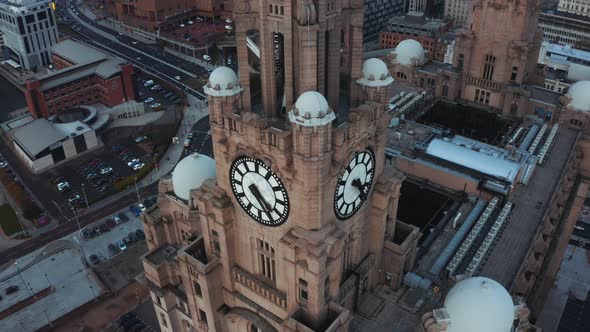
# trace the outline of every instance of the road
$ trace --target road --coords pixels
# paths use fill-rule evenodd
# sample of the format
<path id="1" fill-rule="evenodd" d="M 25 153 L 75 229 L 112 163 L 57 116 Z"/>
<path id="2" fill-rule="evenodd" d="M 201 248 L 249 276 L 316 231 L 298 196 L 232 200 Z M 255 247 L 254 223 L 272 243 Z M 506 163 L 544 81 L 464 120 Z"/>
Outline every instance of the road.
<path id="1" fill-rule="evenodd" d="M 119 35 L 119 33 L 107 27 L 101 25 L 86 16 L 79 9 L 77 4 L 73 1 L 69 2 L 66 7 L 64 0 L 58 10 L 59 16 L 63 19 L 64 23 L 69 25 L 85 38 L 79 40 L 79 41 L 121 58 L 148 72 L 158 75 L 159 77 L 202 100 L 206 97 L 199 91 L 194 90 L 183 82 L 193 77 L 206 74 L 207 69 L 169 53 L 156 46 L 143 43 L 124 35 Z M 102 34 L 96 33 L 95 28 L 111 36 L 109 39 Z M 90 28 L 84 24 L 91 25 L 95 29 Z M 77 14 L 73 14 L 75 9 Z"/>

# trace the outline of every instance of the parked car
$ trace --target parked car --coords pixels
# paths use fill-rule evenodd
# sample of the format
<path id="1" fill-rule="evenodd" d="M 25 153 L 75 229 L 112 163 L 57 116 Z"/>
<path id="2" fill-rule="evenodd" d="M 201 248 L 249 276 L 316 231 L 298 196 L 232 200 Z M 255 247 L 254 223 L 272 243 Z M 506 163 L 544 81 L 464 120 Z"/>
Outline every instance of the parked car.
<path id="1" fill-rule="evenodd" d="M 60 177 L 56 177 L 53 181 L 53 183 L 57 185 L 59 183 L 63 182 L 67 182 L 67 180 L 65 176 L 58 176 Z"/>
<path id="2" fill-rule="evenodd" d="M 187 136 L 188 139 L 192 139 L 194 135 L 194 133 L 193 132 L 189 132 Z"/>
<path id="3" fill-rule="evenodd" d="M 138 228 L 135 232 L 138 238 L 143 240 L 144 238 L 145 240 L 145 234 L 143 230 L 139 229 Z"/>
<path id="4" fill-rule="evenodd" d="M 136 217 L 140 216 L 142 211 L 135 205 L 131 205 L 129 208 L 130 211 L 135 214 Z"/>
<path id="5" fill-rule="evenodd" d="M 141 203 L 139 203 L 138 206 L 141 211 L 144 212 L 146 211 L 146 207 Z"/>
<path id="6" fill-rule="evenodd" d="M 150 103 L 154 101 L 154 98 L 152 97 L 150 97 L 146 99 L 145 98 L 144 103 Z"/>
<path id="7" fill-rule="evenodd" d="M 122 212 L 118 214 L 118 216 L 121 220 L 123 222 L 127 222 L 129 219 L 127 215 Z"/>
<path id="8" fill-rule="evenodd" d="M 136 164 L 140 162 L 139 159 L 136 158 L 131 160 L 126 164 L 130 167 L 131 167 Z"/>
<path id="9" fill-rule="evenodd" d="M 159 103 L 155 103 L 149 106 L 152 108 L 156 108 L 161 106 L 161 104 Z"/>
<path id="10" fill-rule="evenodd" d="M 177 80 L 181 80 L 181 77 L 179 76 L 175 76 L 174 79 Z"/>
<path id="11" fill-rule="evenodd" d="M 122 223 L 121 217 L 120 219 L 118 216 L 113 216 L 112 218 L 115 223 L 118 224 Z"/>
<path id="12" fill-rule="evenodd" d="M 100 225 L 99 224 L 100 230 L 103 233 L 109 232 L 110 230 L 110 229 L 106 223 L 104 223 Z"/>
<path id="13" fill-rule="evenodd" d="M 114 228 L 115 226 L 116 228 L 116 224 L 112 219 L 108 219 L 105 223 L 109 228 L 110 229 Z"/>
<path id="14" fill-rule="evenodd" d="M 134 45 L 137 45 L 138 43 L 138 42 L 134 40 L 135 41 L 130 42 Z"/>
<path id="15" fill-rule="evenodd" d="M 113 170 L 111 167 L 105 167 L 101 169 L 100 172 L 103 175 L 109 174 L 114 171 Z"/>
<path id="16" fill-rule="evenodd" d="M 204 60 L 209 61 L 211 60 L 211 57 L 209 55 L 205 54 L 204 53 L 203 58 Z"/>
<path id="17" fill-rule="evenodd" d="M 64 189 L 70 187 L 70 186 L 69 182 L 62 182 L 57 184 L 57 189 L 60 191 L 64 191 Z"/>
<path id="18" fill-rule="evenodd" d="M 152 207 L 153 205 L 154 204 L 150 201 L 152 200 L 146 199 L 143 201 L 143 205 L 148 209 Z"/>
<path id="19" fill-rule="evenodd" d="M 144 167 L 146 165 L 143 163 L 138 163 L 134 165 L 133 166 L 133 170 L 137 171 Z"/>
<path id="20" fill-rule="evenodd" d="M 81 199 L 81 196 L 78 194 L 74 194 L 76 195 L 73 195 L 69 197 L 68 198 L 68 202 L 71 203 L 75 202 L 76 201 Z"/>
<path id="21" fill-rule="evenodd" d="M 82 235 L 84 239 L 94 238 L 93 237 L 95 236 L 93 231 L 88 229 L 83 229 L 82 231 Z"/>
<path id="22" fill-rule="evenodd" d="M 117 241 L 117 244 L 120 250 L 123 251 L 127 249 L 127 245 L 121 240 Z"/>
<path id="23" fill-rule="evenodd" d="M 137 137 L 134 139 L 135 143 L 140 143 L 146 140 L 147 138 L 147 136 L 141 136 Z"/>
<path id="24" fill-rule="evenodd" d="M 112 254 L 116 254 L 120 252 L 121 251 L 118 246 L 112 243 L 108 245 L 108 249 L 110 250 Z"/>
<path id="25" fill-rule="evenodd" d="M 94 159 L 88 163 L 90 164 L 88 165 L 94 166 L 101 162 L 100 159 Z"/>
<path id="26" fill-rule="evenodd" d="M 5 294 L 8 295 L 12 294 L 16 292 L 20 289 L 19 286 L 15 285 L 12 285 L 5 289 Z"/>
<path id="27" fill-rule="evenodd" d="M 97 255 L 94 254 L 89 257 L 90 261 L 93 265 L 95 265 L 99 263 L 100 263 L 101 260 L 99 259 Z"/>
<path id="28" fill-rule="evenodd" d="M 159 85 L 153 85 L 155 86 L 151 87 L 151 90 L 156 91 L 158 91 L 162 89 L 163 88 Z"/>
<path id="29" fill-rule="evenodd" d="M 149 80 L 145 82 L 144 83 L 144 87 L 148 87 L 152 85 L 154 85 L 154 81 L 153 80 Z"/>
<path id="30" fill-rule="evenodd" d="M 96 178 L 97 176 L 97 174 L 93 172 L 89 172 L 84 175 L 86 180 L 90 180 Z"/>

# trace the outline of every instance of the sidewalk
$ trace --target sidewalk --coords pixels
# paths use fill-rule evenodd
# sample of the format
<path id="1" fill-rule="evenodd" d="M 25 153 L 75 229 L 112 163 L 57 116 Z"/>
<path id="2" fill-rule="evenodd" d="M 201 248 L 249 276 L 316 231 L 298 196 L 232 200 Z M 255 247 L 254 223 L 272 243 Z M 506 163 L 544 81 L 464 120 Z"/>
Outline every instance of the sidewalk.
<path id="1" fill-rule="evenodd" d="M 170 145 L 170 146 L 164 155 L 160 160 L 158 169 L 152 170 L 145 178 L 138 182 L 141 186 L 145 186 L 157 181 L 162 177 L 172 171 L 182 155 L 184 148 L 183 142 L 187 137 L 191 127 L 199 120 L 208 115 L 208 109 L 206 104 L 191 95 L 188 95 L 189 102 L 189 106 L 185 108 L 182 121 L 177 131 L 178 142 Z"/>

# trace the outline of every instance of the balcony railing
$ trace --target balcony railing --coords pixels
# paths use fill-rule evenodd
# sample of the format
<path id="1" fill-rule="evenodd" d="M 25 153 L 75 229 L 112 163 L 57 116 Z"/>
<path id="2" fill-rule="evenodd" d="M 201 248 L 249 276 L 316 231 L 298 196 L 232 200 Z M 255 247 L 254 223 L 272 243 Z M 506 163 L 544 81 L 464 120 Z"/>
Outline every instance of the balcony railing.
<path id="1" fill-rule="evenodd" d="M 501 90 L 502 88 L 502 84 L 498 82 L 481 78 L 477 78 L 472 76 L 468 76 L 467 79 L 467 83 L 469 84 L 478 86 L 483 88 L 497 92 Z"/>
<path id="2" fill-rule="evenodd" d="M 278 290 L 266 284 L 259 280 L 255 277 L 247 272 L 236 266 L 232 270 L 232 276 L 235 281 L 260 295 L 264 297 L 275 304 L 285 309 L 287 308 L 287 304 L 286 295 Z"/>

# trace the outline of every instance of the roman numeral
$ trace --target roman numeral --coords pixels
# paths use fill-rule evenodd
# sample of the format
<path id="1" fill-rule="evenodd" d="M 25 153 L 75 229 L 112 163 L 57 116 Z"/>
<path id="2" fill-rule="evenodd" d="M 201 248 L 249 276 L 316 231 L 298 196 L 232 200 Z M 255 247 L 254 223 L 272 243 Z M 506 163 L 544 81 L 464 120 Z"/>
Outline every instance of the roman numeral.
<path id="1" fill-rule="evenodd" d="M 285 201 L 278 199 L 277 200 L 276 198 L 275 203 L 280 205 L 282 206 L 286 206 Z"/>
<path id="2" fill-rule="evenodd" d="M 270 180 L 271 176 L 272 178 L 272 174 L 271 172 L 267 170 L 267 172 L 265 176 L 264 177 L 267 181 Z"/>
<path id="3" fill-rule="evenodd" d="M 246 197 L 246 194 L 243 192 L 239 192 L 237 193 L 236 194 L 237 198 L 242 198 Z"/>
<path id="4" fill-rule="evenodd" d="M 340 186 L 345 186 L 346 182 L 345 180 L 340 180 L 337 185 Z"/>
<path id="5" fill-rule="evenodd" d="M 274 186 L 272 187 L 273 191 L 278 192 L 282 191 L 282 187 L 280 186 Z"/>

